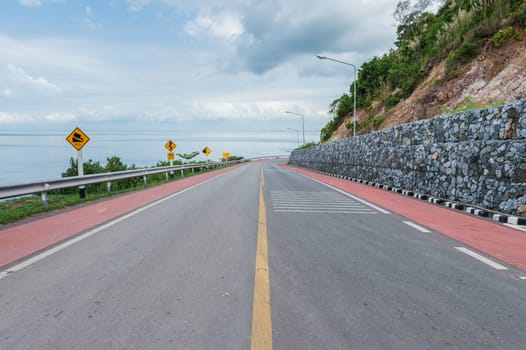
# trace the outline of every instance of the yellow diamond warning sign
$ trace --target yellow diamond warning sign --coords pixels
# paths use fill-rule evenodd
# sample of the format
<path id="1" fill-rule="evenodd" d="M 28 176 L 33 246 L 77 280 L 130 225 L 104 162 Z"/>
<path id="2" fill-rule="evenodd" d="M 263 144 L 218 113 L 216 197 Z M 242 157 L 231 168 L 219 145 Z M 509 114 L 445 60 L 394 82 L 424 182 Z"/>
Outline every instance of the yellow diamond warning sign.
<path id="1" fill-rule="evenodd" d="M 205 147 L 202 152 L 207 156 L 213 151 L 208 147 Z"/>
<path id="2" fill-rule="evenodd" d="M 80 128 L 76 127 L 69 135 L 66 139 L 77 151 L 80 151 L 84 146 L 90 139 Z"/>
<path id="3" fill-rule="evenodd" d="M 166 144 L 165 143 L 165 147 L 169 152 L 173 152 L 176 147 L 176 145 L 172 140 L 168 140 Z"/>

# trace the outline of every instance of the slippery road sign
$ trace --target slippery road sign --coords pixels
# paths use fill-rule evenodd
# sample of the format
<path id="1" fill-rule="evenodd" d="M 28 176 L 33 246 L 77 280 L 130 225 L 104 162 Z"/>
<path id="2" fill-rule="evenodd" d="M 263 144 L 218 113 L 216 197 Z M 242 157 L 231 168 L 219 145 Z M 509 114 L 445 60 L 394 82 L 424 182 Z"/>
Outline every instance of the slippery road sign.
<path id="1" fill-rule="evenodd" d="M 80 151 L 84 146 L 90 139 L 80 128 L 76 127 L 68 136 L 66 139 L 77 151 Z"/>

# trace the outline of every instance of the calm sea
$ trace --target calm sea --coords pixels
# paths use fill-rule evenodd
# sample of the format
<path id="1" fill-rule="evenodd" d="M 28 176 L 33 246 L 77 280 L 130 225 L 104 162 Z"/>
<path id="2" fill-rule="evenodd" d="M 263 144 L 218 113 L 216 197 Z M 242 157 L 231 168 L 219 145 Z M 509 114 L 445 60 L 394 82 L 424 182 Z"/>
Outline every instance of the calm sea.
<path id="1" fill-rule="evenodd" d="M 293 131 L 193 131 L 170 132 L 163 130 L 144 131 L 140 130 L 128 131 L 89 131 L 83 129 L 91 139 L 83 149 L 84 162 L 91 159 L 105 165 L 107 157 L 118 156 L 126 165 L 153 166 L 160 160 L 166 160 L 167 152 L 163 145 L 170 139 L 176 143 L 175 153 L 190 153 L 194 151 L 201 151 L 206 145 L 211 149 L 210 160 L 218 160 L 226 152 L 247 158 L 264 156 L 289 154 L 297 145 L 297 133 Z M 69 158 L 77 156 L 77 151 L 65 140 L 71 130 L 54 131 L 0 131 L 0 186 L 58 178 L 69 166 Z M 306 142 L 318 139 L 319 132 L 306 132 Z M 201 154 L 194 160 L 205 160 L 205 156 Z"/>

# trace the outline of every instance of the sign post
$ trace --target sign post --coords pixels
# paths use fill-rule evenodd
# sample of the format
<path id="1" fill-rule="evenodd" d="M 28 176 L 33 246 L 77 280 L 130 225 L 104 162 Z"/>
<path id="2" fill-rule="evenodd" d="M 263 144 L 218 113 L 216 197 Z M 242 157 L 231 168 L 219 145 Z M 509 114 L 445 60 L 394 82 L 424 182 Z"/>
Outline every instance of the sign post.
<path id="1" fill-rule="evenodd" d="M 213 151 L 207 146 L 203 149 L 202 153 L 203 152 L 207 158 L 207 163 L 206 161 L 207 167 L 208 170 L 208 155 Z"/>
<path id="2" fill-rule="evenodd" d="M 222 156 L 227 162 L 231 156 L 231 153 L 229 152 L 223 152 Z"/>
<path id="3" fill-rule="evenodd" d="M 166 142 L 165 147 L 169 152 L 168 153 L 167 158 L 169 161 L 170 166 L 173 166 L 174 155 L 173 151 L 175 150 L 176 146 L 176 145 L 171 139 Z M 171 170 L 170 173 L 171 176 L 173 176 L 173 170 Z"/>
<path id="4" fill-rule="evenodd" d="M 225 167 L 228 163 L 228 161 L 231 155 L 230 152 L 223 152 L 222 157 L 224 160 L 225 158 Z"/>
<path id="5" fill-rule="evenodd" d="M 83 156 L 82 149 L 85 145 L 90 139 L 87 134 L 84 133 L 80 128 L 76 127 L 68 136 L 66 139 L 77 151 L 78 176 L 84 176 L 83 165 Z M 81 199 L 85 198 L 85 186 L 79 186 L 79 195 Z"/>

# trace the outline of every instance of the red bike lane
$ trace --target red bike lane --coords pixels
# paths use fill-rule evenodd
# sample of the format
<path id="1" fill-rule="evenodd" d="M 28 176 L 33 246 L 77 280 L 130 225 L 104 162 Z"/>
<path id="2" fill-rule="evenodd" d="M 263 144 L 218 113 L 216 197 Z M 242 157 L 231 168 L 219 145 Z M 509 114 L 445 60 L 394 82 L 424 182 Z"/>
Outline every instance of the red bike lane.
<path id="1" fill-rule="evenodd" d="M 354 195 L 435 231 L 458 241 L 479 251 L 526 272 L 526 234 L 508 227 L 465 213 L 442 207 L 420 200 L 346 180 L 324 175 L 304 169 L 282 164 L 282 166 L 305 176 L 322 182 Z"/>
<path id="2" fill-rule="evenodd" d="M 153 202 L 198 184 L 244 165 L 239 165 L 194 176 L 114 198 L 103 200 L 78 208 L 74 208 L 65 212 L 40 219 L 16 226 L 0 230 L 0 267 L 6 266 L 74 236 L 87 231 Z"/>

